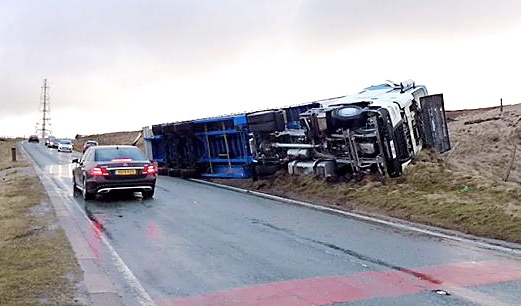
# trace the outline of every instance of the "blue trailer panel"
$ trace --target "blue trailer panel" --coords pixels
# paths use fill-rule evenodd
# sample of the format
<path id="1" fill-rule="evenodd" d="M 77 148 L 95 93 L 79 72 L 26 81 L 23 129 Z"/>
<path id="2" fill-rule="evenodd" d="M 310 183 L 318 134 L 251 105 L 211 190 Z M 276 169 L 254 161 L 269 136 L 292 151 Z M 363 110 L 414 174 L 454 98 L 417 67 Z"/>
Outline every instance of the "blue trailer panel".
<path id="1" fill-rule="evenodd" d="M 247 125 L 246 114 L 238 115 L 218 117 L 193 121 L 194 133 L 198 139 L 199 153 L 197 161 L 202 177 L 237 178 L 246 178 L 251 177 L 251 165 L 253 158 L 249 146 L 249 138 Z"/>

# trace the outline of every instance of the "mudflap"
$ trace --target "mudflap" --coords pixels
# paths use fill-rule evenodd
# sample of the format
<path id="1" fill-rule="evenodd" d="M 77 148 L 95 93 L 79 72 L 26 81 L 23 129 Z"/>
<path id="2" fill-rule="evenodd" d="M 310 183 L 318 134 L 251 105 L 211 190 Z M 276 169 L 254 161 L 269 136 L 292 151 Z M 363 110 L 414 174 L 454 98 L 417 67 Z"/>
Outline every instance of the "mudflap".
<path id="1" fill-rule="evenodd" d="M 437 94 L 435 95 L 431 95 L 420 98 L 421 110 L 421 114 L 422 138 L 424 146 L 433 149 L 437 152 L 442 153 L 450 150 L 451 146 L 449 137 L 447 121 L 445 114 L 443 95 L 441 94 Z"/>

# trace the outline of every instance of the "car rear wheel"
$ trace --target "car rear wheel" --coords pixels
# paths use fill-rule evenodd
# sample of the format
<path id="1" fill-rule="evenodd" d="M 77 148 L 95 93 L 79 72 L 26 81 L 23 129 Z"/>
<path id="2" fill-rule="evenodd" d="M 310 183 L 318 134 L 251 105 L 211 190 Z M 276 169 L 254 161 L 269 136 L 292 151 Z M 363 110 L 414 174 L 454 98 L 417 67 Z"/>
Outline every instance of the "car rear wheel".
<path id="1" fill-rule="evenodd" d="M 85 201 L 94 199 L 95 195 L 95 194 L 88 192 L 87 189 L 86 179 L 84 177 L 83 182 L 83 188 L 82 192 L 83 198 Z"/>
<path id="2" fill-rule="evenodd" d="M 154 190 L 155 192 L 154 187 L 152 190 L 148 191 L 142 191 L 142 197 L 145 199 L 149 199 L 153 197 L 154 195 Z"/>

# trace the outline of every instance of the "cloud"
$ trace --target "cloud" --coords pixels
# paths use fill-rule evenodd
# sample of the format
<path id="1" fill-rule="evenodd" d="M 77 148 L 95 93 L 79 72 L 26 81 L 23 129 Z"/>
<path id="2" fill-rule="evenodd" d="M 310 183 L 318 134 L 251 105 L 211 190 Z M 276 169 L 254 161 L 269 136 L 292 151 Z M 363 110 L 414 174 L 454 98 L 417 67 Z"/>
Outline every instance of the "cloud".
<path id="1" fill-rule="evenodd" d="M 42 78 L 50 80 L 52 110 L 113 111 L 125 107 L 139 109 L 145 100 L 148 107 L 165 107 L 188 100 L 194 108 L 205 109 L 209 99 L 223 101 L 222 108 L 231 109 L 242 103 L 241 96 L 257 91 L 250 101 L 257 103 L 308 98 L 348 93 L 335 91 L 341 83 L 362 74 L 361 82 L 384 74 L 414 72 L 415 67 L 403 67 L 398 73 L 397 66 L 386 61 L 404 60 L 400 53 L 411 51 L 439 64 L 454 56 L 460 57 L 465 64 L 465 56 L 459 51 L 451 55 L 450 48 L 461 47 L 463 39 L 473 41 L 482 37 L 490 37 L 520 25 L 521 5 L 520 1 L 497 0 L 493 2 L 484 0 L 434 1 L 400 0 L 333 0 L 325 1 L 288 0 L 284 1 L 250 0 L 191 1 L 181 0 L 164 1 L 120 0 L 90 1 L 66 0 L 19 1 L 2 1 L 0 14 L 0 119 L 37 112 Z M 337 69 L 350 70 L 351 76 L 338 74 Z M 322 75 L 324 81 L 315 86 L 318 75 Z M 384 58 L 374 62 L 379 65 L 370 65 L 376 56 Z M 202 91 L 205 98 L 198 102 L 198 96 Z M 354 71 L 366 67 L 372 71 Z M 432 49 L 414 49 L 427 46 Z M 186 114 L 196 114 L 195 109 Z"/>
<path id="2" fill-rule="evenodd" d="M 500 0 L 496 1 L 478 0 L 460 0 L 456 1 L 448 0 L 427 1 L 407 0 L 388 1 L 382 0 L 356 0 L 346 1 L 336 0 L 324 2 L 325 1 L 306 1 L 302 4 L 298 27 L 301 40 L 305 42 L 314 41 L 318 43 L 336 43 L 340 44 L 378 39 L 383 40 L 412 39 L 428 40 L 441 38 L 445 40 L 457 39 L 462 36 L 488 34 L 512 24 L 519 24 L 518 17 L 521 12 L 521 2 L 513 0 Z"/>

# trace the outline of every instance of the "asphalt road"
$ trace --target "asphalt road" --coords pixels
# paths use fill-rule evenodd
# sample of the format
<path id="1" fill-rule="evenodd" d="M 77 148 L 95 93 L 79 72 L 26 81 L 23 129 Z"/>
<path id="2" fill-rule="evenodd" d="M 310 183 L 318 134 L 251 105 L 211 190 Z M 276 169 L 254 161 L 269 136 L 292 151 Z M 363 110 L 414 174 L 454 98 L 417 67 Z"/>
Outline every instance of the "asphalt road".
<path id="1" fill-rule="evenodd" d="M 126 305 L 288 305 L 521 305 L 521 260 L 518 255 L 485 249 L 471 243 L 454 241 L 358 220 L 170 177 L 159 176 L 154 199 L 142 200 L 138 193 L 131 195 L 117 195 L 86 202 L 78 195 L 73 194 L 71 180 L 71 159 L 78 153 L 59 153 L 40 144 L 23 143 L 24 147 L 33 159 L 67 199 L 70 210 L 79 216 L 86 215 L 82 230 L 99 264 L 111 279 Z"/>

